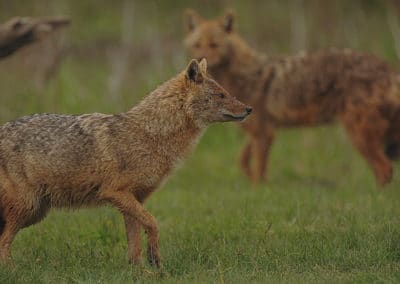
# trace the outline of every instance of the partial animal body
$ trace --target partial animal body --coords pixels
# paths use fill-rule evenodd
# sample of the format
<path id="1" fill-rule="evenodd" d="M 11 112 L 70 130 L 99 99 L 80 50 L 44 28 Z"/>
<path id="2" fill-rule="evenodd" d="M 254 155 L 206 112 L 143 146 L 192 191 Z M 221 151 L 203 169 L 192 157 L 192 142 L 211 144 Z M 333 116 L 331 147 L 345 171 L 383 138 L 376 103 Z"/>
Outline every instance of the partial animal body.
<path id="1" fill-rule="evenodd" d="M 36 223 L 45 217 L 49 209 L 62 207 L 71 208 L 109 203 L 118 208 L 124 217 L 128 242 L 128 252 L 129 262 L 140 263 L 141 250 L 140 229 L 144 228 L 148 239 L 147 253 L 149 262 L 160 267 L 160 262 L 157 224 L 155 218 L 143 207 L 143 203 L 193 147 L 209 123 L 216 122 L 242 120 L 248 115 L 251 109 L 232 97 L 214 81 L 206 76 L 206 60 L 199 63 L 194 59 L 184 71 L 158 88 L 127 112 L 113 115 L 95 113 L 77 116 L 69 115 L 44 114 L 28 116 L 7 123 L 0 127 L 0 261 L 6 261 L 11 258 L 10 247 L 15 235 L 20 229 Z"/>
<path id="2" fill-rule="evenodd" d="M 209 72 L 224 87 L 243 102 L 254 106 L 254 115 L 241 125 L 248 134 L 249 140 L 241 154 L 241 168 L 255 183 L 266 179 L 268 153 L 273 142 L 276 128 L 297 127 L 322 125 L 338 121 L 342 124 L 355 148 L 357 148 L 372 168 L 379 186 L 390 182 L 392 175 L 392 165 L 390 159 L 398 157 L 400 146 L 400 77 L 383 61 L 375 56 L 349 50 L 329 50 L 312 53 L 303 53 L 292 56 L 275 57 L 263 55 L 250 48 L 235 31 L 233 14 L 229 13 L 221 19 L 213 20 L 205 20 L 193 11 L 188 11 L 186 19 L 187 35 L 185 43 L 192 56 L 198 58 L 206 58 L 209 62 Z"/>
<path id="3" fill-rule="evenodd" d="M 0 26 L 0 59 L 9 56 L 22 47 L 41 39 L 50 32 L 67 25 L 71 22 L 68 18 L 61 17 L 57 18 L 42 19 L 24 18 L 16 17 L 1 25 Z"/>

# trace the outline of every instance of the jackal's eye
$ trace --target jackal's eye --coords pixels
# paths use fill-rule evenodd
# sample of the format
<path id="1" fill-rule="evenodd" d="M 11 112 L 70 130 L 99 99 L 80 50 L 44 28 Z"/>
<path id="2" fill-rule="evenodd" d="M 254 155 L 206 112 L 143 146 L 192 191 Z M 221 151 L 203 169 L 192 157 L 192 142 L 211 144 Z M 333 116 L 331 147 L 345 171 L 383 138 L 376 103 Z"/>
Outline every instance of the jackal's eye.
<path id="1" fill-rule="evenodd" d="M 225 98 L 225 94 L 221 93 L 218 93 L 217 96 L 222 99 Z"/>
<path id="2" fill-rule="evenodd" d="M 200 44 L 200 43 L 196 43 L 195 42 L 194 47 L 198 49 L 198 47 L 199 49 L 201 45 Z"/>
<path id="3" fill-rule="evenodd" d="M 214 49 L 218 47 L 218 44 L 214 42 L 211 42 L 209 45 L 210 48 Z"/>

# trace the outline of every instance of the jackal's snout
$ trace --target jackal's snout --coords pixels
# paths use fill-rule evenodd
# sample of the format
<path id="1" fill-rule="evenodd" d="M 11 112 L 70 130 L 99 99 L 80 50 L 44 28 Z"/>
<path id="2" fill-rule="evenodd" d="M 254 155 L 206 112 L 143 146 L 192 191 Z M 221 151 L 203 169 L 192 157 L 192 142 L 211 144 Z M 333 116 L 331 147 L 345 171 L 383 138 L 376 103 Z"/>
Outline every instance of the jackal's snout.
<path id="1" fill-rule="evenodd" d="M 234 97 L 232 97 L 230 102 L 225 107 L 223 114 L 226 121 L 240 121 L 244 120 L 247 116 L 251 114 L 253 108 L 249 106 L 244 104 L 238 100 Z"/>

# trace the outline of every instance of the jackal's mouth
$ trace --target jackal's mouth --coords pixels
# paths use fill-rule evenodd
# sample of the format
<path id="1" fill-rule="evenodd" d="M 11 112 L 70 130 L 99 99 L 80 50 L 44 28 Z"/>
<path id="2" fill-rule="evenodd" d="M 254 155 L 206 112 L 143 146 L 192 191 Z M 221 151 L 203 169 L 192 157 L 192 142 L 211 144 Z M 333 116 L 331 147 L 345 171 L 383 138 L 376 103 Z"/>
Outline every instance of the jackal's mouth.
<path id="1" fill-rule="evenodd" d="M 241 121 L 245 118 L 246 118 L 247 114 L 245 115 L 237 115 L 239 116 L 228 114 L 223 114 L 224 117 L 230 119 L 228 120 Z"/>

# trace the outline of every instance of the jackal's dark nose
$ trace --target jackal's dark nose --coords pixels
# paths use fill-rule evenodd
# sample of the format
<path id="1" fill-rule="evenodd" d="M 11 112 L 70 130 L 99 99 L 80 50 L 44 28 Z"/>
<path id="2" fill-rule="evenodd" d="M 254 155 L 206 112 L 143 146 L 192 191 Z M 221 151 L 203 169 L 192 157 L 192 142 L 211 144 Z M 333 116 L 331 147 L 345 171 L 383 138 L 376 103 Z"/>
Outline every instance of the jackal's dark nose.
<path id="1" fill-rule="evenodd" d="M 248 115 L 252 112 L 252 108 L 250 107 L 246 107 L 246 111 Z"/>

